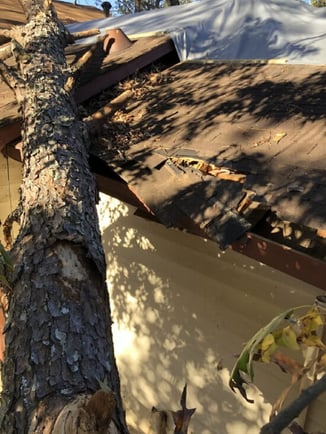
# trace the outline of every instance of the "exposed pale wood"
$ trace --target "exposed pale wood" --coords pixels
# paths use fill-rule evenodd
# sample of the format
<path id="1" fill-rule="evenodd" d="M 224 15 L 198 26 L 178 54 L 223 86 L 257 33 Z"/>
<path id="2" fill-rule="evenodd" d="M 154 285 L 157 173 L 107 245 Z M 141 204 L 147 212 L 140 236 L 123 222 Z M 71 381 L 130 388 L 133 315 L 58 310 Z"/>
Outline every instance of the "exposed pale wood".
<path id="1" fill-rule="evenodd" d="M 325 230 L 319 229 L 317 229 L 317 236 L 318 236 L 322 238 L 326 238 L 326 230 L 324 229 Z"/>

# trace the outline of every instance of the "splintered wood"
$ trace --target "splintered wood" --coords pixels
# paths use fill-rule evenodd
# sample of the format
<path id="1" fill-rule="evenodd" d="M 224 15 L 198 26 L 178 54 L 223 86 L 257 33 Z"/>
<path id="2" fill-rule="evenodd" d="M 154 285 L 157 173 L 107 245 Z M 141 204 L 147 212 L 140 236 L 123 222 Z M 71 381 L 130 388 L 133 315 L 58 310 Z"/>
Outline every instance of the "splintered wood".
<path id="1" fill-rule="evenodd" d="M 245 182 L 246 178 L 245 174 L 238 173 L 227 168 L 222 167 L 218 167 L 214 165 L 199 159 L 195 159 L 192 157 L 172 157 L 171 160 L 176 166 L 181 166 L 188 167 L 194 170 L 197 170 L 201 172 L 205 175 L 210 175 L 220 179 L 238 182 L 242 184 Z"/>

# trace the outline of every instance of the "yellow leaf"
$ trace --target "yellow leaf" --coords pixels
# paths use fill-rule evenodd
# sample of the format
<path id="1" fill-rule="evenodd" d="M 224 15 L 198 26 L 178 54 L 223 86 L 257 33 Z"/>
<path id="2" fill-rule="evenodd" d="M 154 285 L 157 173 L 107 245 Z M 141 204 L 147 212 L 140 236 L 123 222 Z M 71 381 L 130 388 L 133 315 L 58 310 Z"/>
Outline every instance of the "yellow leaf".
<path id="1" fill-rule="evenodd" d="M 271 355 L 273 354 L 277 347 L 274 337 L 272 333 L 268 333 L 265 337 L 259 346 L 261 350 L 261 361 L 265 363 L 269 363 L 271 359 Z"/>
<path id="2" fill-rule="evenodd" d="M 307 346 L 311 346 L 319 348 L 325 350 L 326 348 L 326 346 L 321 340 L 318 336 L 314 335 L 310 335 L 302 339 L 302 343 Z"/>
<path id="3" fill-rule="evenodd" d="M 300 349 L 300 348 L 297 342 L 297 338 L 296 334 L 293 329 L 289 326 L 288 326 L 283 329 L 281 338 L 280 343 L 281 344 L 286 347 L 293 350 L 297 350 Z"/>
<path id="4" fill-rule="evenodd" d="M 302 318 L 303 328 L 304 328 L 303 333 L 307 335 L 311 334 L 311 332 L 315 332 L 318 328 L 320 326 L 324 324 L 324 322 L 321 316 L 317 310 L 311 310 Z"/>
<path id="5" fill-rule="evenodd" d="M 267 349 L 275 342 L 274 337 L 272 333 L 268 333 L 262 341 L 260 345 L 262 351 L 265 351 Z"/>
<path id="6" fill-rule="evenodd" d="M 324 370 L 326 367 L 326 353 L 322 355 L 318 363 L 318 366 L 320 370 Z"/>

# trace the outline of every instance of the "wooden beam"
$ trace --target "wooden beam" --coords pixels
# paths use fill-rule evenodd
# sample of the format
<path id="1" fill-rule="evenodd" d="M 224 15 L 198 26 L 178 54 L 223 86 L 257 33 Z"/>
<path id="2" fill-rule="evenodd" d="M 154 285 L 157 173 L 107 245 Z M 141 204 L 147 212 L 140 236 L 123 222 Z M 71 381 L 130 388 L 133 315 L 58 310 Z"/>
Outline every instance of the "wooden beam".
<path id="1" fill-rule="evenodd" d="M 128 185 L 125 181 L 110 177 L 105 176 L 95 173 L 97 183 L 99 191 L 109 195 L 137 208 L 142 211 L 144 216 L 147 214 L 150 215 L 145 206 L 130 189 Z"/>
<path id="2" fill-rule="evenodd" d="M 13 122 L 6 125 L 1 128 L 0 129 L 0 151 L 2 151 L 5 146 L 10 143 L 16 140 L 20 137 L 21 133 L 21 120 L 17 120 Z"/>
<path id="3" fill-rule="evenodd" d="M 262 237 L 253 233 L 247 233 L 243 239 L 232 244 L 231 248 L 236 251 L 265 264 L 285 273 L 305 282 L 315 286 L 326 291 L 326 262 L 300 252 Z"/>
<path id="4" fill-rule="evenodd" d="M 76 98 L 77 103 L 81 103 L 122 80 L 135 73 L 139 70 L 144 68 L 168 54 L 173 52 L 175 49 L 172 40 L 168 39 L 162 43 L 152 48 L 152 49 L 137 57 L 119 65 L 114 69 L 109 69 L 101 74 L 97 75 L 96 79 L 92 80 L 79 88 L 77 91 Z"/>

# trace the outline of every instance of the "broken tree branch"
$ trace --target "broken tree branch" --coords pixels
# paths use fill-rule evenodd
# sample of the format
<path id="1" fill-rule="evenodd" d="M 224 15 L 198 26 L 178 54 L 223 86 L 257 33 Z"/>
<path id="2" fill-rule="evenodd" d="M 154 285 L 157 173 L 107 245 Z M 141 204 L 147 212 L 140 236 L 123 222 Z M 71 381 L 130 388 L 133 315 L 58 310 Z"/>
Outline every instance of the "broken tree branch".
<path id="1" fill-rule="evenodd" d="M 6 44 L 5 46 L 0 49 L 0 60 L 4 60 L 3 61 L 9 58 L 13 55 L 12 50 L 11 44 Z"/>
<path id="2" fill-rule="evenodd" d="M 85 118 L 82 120 L 86 123 L 91 134 L 98 132 L 108 117 L 113 115 L 115 111 L 119 109 L 122 105 L 126 103 L 126 101 L 132 97 L 133 93 L 132 91 L 128 89 L 112 100 L 100 110 Z"/>
<path id="3" fill-rule="evenodd" d="M 0 59 L 0 74 L 2 77 L 4 81 L 11 89 L 15 91 L 15 95 L 16 94 L 16 90 L 24 84 L 23 80 L 21 78 L 13 68 L 7 65 Z"/>
<path id="4" fill-rule="evenodd" d="M 10 39 L 14 38 L 13 37 L 13 33 L 15 33 L 11 30 L 13 29 L 0 29 L 0 36 Z"/>
<path id="5" fill-rule="evenodd" d="M 83 31 L 70 33 L 74 41 L 88 37 L 100 34 L 100 30 L 95 28 L 93 29 L 85 30 Z"/>
<path id="6" fill-rule="evenodd" d="M 263 426 L 259 434 L 280 434 L 282 430 L 286 428 L 307 406 L 321 394 L 326 391 L 326 374 L 312 385 L 306 389 L 305 388 L 297 399 L 296 399 L 276 416 L 272 420 L 272 421 Z"/>
<path id="7" fill-rule="evenodd" d="M 89 63 L 94 59 L 101 65 L 106 54 L 103 47 L 103 42 L 106 36 L 106 35 L 97 37 L 97 42 L 93 45 L 92 45 L 90 49 L 85 52 L 81 57 L 71 68 L 73 75 L 69 77 L 65 85 L 65 89 L 68 93 L 74 88 L 77 81 L 82 73 L 85 66 Z"/>
<path id="8" fill-rule="evenodd" d="M 73 69 L 76 71 L 80 70 L 91 58 L 96 48 L 96 45 L 94 45 L 82 55 L 78 61 L 74 64 Z"/>
<path id="9" fill-rule="evenodd" d="M 66 92 L 70 92 L 75 86 L 77 80 L 80 76 L 83 66 L 87 64 L 89 62 L 93 55 L 96 46 L 93 46 L 92 48 L 85 52 L 72 68 L 73 74 L 74 75 L 70 76 L 65 84 L 64 88 Z"/>

